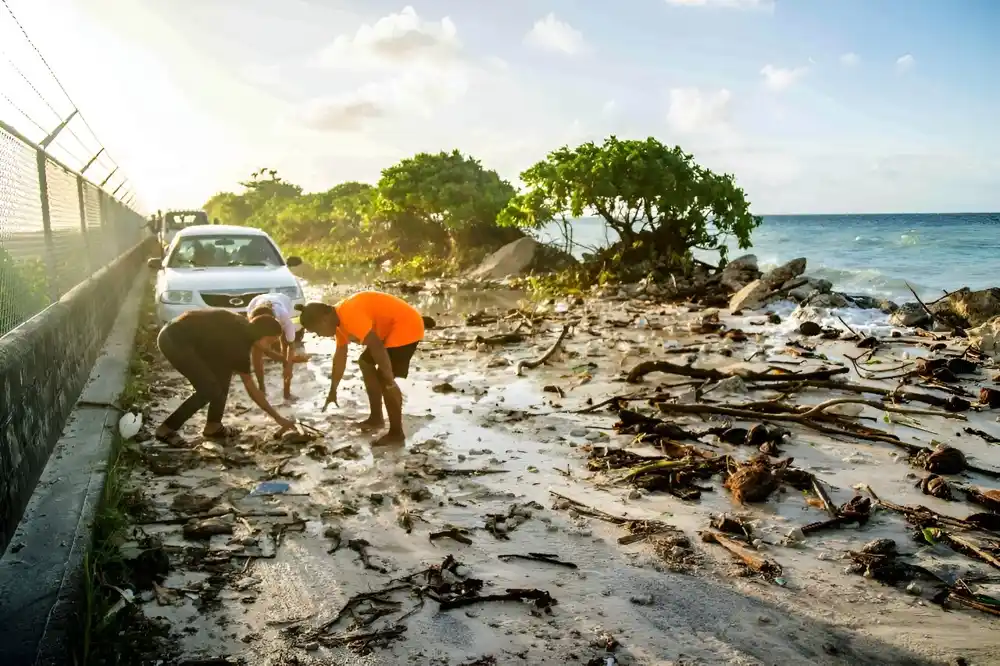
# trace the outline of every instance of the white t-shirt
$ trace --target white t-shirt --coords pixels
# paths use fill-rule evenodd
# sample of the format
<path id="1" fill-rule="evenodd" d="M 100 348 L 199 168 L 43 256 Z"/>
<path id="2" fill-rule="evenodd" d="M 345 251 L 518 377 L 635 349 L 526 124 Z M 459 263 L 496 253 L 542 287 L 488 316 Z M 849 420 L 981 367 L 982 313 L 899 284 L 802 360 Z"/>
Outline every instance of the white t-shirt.
<path id="1" fill-rule="evenodd" d="M 289 297 L 279 293 L 265 293 L 257 296 L 251 300 L 247 307 L 247 313 L 251 312 L 258 307 L 266 305 L 270 307 L 274 313 L 275 317 L 281 325 L 287 342 L 294 342 L 296 334 L 296 327 L 292 319 L 293 305 Z"/>

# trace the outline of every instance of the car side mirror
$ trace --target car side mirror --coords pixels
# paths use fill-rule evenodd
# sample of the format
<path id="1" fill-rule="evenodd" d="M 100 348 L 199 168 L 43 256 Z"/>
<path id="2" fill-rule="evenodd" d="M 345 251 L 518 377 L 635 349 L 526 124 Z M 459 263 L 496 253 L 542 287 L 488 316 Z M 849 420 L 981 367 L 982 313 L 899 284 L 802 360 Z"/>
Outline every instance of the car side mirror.
<path id="1" fill-rule="evenodd" d="M 159 258 L 149 258 L 147 261 L 147 266 L 151 269 L 156 270 L 160 270 L 162 267 L 162 260 Z"/>
<path id="2" fill-rule="evenodd" d="M 286 259 L 286 264 L 289 268 L 293 268 L 302 265 L 303 262 L 301 258 L 297 256 L 291 256 Z"/>

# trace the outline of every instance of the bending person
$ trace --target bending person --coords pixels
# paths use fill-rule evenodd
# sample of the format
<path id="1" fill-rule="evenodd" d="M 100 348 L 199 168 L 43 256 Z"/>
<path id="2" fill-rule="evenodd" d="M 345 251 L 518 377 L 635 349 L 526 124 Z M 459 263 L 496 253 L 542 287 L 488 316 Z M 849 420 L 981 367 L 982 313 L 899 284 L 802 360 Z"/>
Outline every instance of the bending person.
<path id="1" fill-rule="evenodd" d="M 395 379 L 407 377 L 411 358 L 424 334 L 424 322 L 418 311 L 400 298 L 380 292 L 360 292 L 333 306 L 318 302 L 308 303 L 301 308 L 300 322 L 304 329 L 321 336 L 336 338 L 337 346 L 334 354 L 331 387 L 323 408 L 332 403 L 337 404 L 337 390 L 346 368 L 348 342 L 362 343 L 367 347 L 358 359 L 370 405 L 370 416 L 358 425 L 378 430 L 385 424 L 382 406 L 384 402 L 389 422 L 389 431 L 374 444 L 394 444 L 406 440 L 402 425 L 402 395 Z"/>
<path id="2" fill-rule="evenodd" d="M 170 364 L 190 382 L 195 390 L 155 431 L 156 438 L 174 446 L 185 443 L 178 430 L 203 406 L 208 405 L 208 413 L 203 435 L 210 439 L 225 439 L 237 432 L 221 423 L 228 396 L 232 375 L 238 374 L 252 400 L 284 429 L 293 428 L 294 422 L 280 415 L 268 402 L 265 395 L 255 385 L 250 373 L 251 349 L 270 346 L 282 332 L 281 326 L 273 316 L 259 316 L 250 321 L 237 313 L 221 309 L 205 309 L 186 312 L 164 326 L 158 337 L 158 347 Z"/>
<path id="3" fill-rule="evenodd" d="M 275 318 L 281 326 L 283 335 L 279 337 L 280 353 L 276 353 L 269 349 L 256 345 L 252 348 L 251 357 L 253 370 L 257 380 L 259 389 L 266 394 L 263 360 L 264 355 L 283 364 L 283 398 L 290 401 L 293 397 L 290 390 L 294 363 L 306 361 L 309 357 L 296 355 L 295 350 L 297 331 L 292 318 L 294 310 L 291 300 L 286 295 L 275 293 L 264 293 L 253 298 L 248 305 L 247 317 L 251 320 L 259 316 L 266 315 Z"/>

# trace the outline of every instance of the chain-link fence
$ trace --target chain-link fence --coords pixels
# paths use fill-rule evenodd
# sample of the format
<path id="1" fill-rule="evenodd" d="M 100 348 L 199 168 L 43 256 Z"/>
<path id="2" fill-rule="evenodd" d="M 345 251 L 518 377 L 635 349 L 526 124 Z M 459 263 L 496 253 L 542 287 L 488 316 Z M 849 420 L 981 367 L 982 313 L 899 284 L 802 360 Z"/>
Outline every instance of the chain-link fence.
<path id="1" fill-rule="evenodd" d="M 146 233 L 145 220 L 78 173 L 68 168 L 7 125 L 0 123 L 0 337 L 6 334 L 61 298 L 65 293 L 138 243 Z"/>

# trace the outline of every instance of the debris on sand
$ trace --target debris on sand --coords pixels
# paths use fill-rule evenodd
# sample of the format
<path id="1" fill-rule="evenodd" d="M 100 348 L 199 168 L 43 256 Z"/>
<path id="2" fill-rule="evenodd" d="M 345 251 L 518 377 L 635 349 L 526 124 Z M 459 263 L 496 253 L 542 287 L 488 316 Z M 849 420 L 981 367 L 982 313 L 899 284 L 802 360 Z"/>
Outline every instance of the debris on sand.
<path id="1" fill-rule="evenodd" d="M 742 544 L 731 538 L 712 531 L 706 531 L 701 534 L 703 542 L 718 544 L 728 551 L 751 571 L 761 576 L 770 582 L 782 583 L 780 578 L 782 570 L 778 564 L 768 559 L 757 555 L 747 546 Z"/>
<path id="2" fill-rule="evenodd" d="M 509 539 L 508 534 L 533 516 L 534 511 L 545 510 L 538 502 L 531 501 L 524 503 L 516 503 L 510 506 L 506 514 L 486 514 L 484 529 L 498 539 L 503 540 Z"/>

